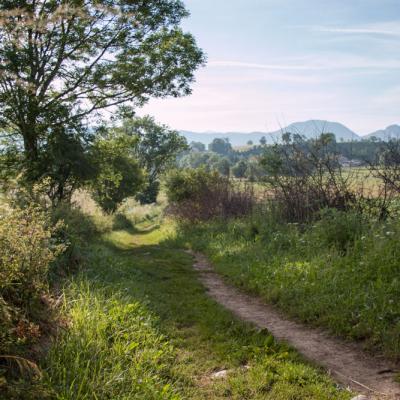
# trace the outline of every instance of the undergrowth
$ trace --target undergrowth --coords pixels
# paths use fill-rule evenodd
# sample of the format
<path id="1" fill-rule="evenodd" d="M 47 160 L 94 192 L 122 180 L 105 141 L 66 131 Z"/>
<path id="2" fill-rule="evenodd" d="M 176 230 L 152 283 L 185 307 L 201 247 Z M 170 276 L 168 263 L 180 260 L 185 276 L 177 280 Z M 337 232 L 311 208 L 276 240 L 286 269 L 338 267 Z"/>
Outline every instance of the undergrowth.
<path id="1" fill-rule="evenodd" d="M 398 360 L 400 356 L 400 306 L 397 300 L 400 295 L 400 272 L 398 265 L 400 250 L 398 243 L 400 224 L 395 220 L 383 222 L 368 220 L 356 213 L 328 210 L 321 213 L 320 218 L 312 223 L 304 225 L 284 223 L 269 210 L 246 218 L 220 222 L 206 223 L 182 227 L 181 240 L 184 244 L 207 253 L 220 273 L 237 285 L 262 296 L 267 301 L 276 304 L 290 315 L 309 323 L 327 328 L 336 335 L 364 342 L 366 348 L 379 352 Z"/>

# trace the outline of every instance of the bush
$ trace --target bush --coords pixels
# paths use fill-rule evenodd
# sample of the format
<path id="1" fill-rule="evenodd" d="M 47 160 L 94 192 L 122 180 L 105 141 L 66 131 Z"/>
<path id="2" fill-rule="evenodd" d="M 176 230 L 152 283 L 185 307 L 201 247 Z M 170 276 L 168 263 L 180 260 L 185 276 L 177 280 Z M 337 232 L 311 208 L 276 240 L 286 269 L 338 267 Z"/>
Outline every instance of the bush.
<path id="1" fill-rule="evenodd" d="M 136 157 L 133 153 L 136 145 L 136 138 L 125 135 L 116 135 L 105 139 L 100 139 L 95 142 L 92 149 L 91 156 L 92 162 L 97 171 L 96 176 L 90 182 L 94 198 L 103 210 L 108 213 L 113 213 L 126 198 L 136 195 L 143 187 L 145 178 L 144 173 Z"/>
<path id="2" fill-rule="evenodd" d="M 281 212 L 281 218 L 289 222 L 310 222 L 323 208 L 333 208 L 344 211 L 354 208 L 358 200 L 357 196 L 353 189 L 354 187 L 353 176 L 343 171 L 339 161 L 339 154 L 336 149 L 336 143 L 332 134 L 322 134 L 319 138 L 308 141 L 298 135 L 283 134 L 283 144 L 273 146 L 267 149 L 261 162 L 267 174 L 265 179 L 269 185 L 274 199 L 278 205 Z"/>
<path id="3" fill-rule="evenodd" d="M 188 170 L 175 171 L 169 175 L 166 182 L 167 196 L 170 202 L 169 212 L 180 219 L 191 221 L 203 221 L 218 217 L 224 218 L 233 217 L 249 214 L 252 210 L 255 204 L 255 198 L 253 190 L 250 186 L 240 187 L 236 187 L 226 178 L 221 176 L 216 172 L 209 172 L 203 169 L 186 169 Z"/>
<path id="4" fill-rule="evenodd" d="M 360 238 L 367 227 L 368 224 L 364 216 L 354 211 L 349 211 L 345 212 L 334 209 L 325 209 L 320 212 L 320 218 L 310 229 L 311 240 L 323 247 L 335 247 L 340 253 L 345 253 L 349 246 L 353 245 L 356 239 Z"/>
<path id="5" fill-rule="evenodd" d="M 65 203 L 61 203 L 56 208 L 52 209 L 51 218 L 51 223 L 56 224 L 62 222 L 61 228 L 56 231 L 56 236 L 59 240 L 67 245 L 66 249 L 60 257 L 58 257 L 53 269 L 56 274 L 75 271 L 78 269 L 84 258 L 84 253 L 88 243 L 95 239 L 100 233 L 110 231 L 113 225 L 112 217 L 100 214 L 90 215 L 82 211 L 79 207 Z"/>
<path id="6" fill-rule="evenodd" d="M 65 245 L 57 243 L 53 236 L 60 227 L 60 223 L 52 228 L 49 216 L 35 206 L 24 209 L 15 209 L 0 217 L 0 379 L 2 371 L 1 366 L 6 359 L 1 356 L 18 353 L 21 348 L 34 342 L 41 336 L 45 325 L 51 318 L 49 310 L 48 285 L 48 274 L 50 265 L 65 249 Z"/>

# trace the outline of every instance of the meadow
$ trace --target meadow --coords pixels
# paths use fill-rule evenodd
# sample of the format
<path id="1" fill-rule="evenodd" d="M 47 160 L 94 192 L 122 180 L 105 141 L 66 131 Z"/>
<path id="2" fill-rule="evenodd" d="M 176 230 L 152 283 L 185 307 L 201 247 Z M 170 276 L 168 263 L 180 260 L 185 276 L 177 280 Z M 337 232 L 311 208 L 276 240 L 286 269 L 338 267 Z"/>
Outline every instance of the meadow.
<path id="1" fill-rule="evenodd" d="M 45 360 L 40 364 L 44 371 L 43 385 L 58 399 L 124 398 L 129 399 L 303 399 L 350 399 L 351 392 L 338 388 L 322 371 L 304 361 L 294 350 L 283 344 L 277 344 L 268 333 L 241 322 L 208 297 L 203 286 L 197 280 L 192 257 L 183 251 L 177 239 L 173 222 L 144 218 L 143 222 L 125 229 L 108 231 L 91 243 L 88 249 L 88 258 L 81 272 L 65 285 L 63 313 L 69 321 L 70 328 L 56 340 Z M 226 378 L 214 378 L 217 371 L 229 371 Z"/>
<path id="2" fill-rule="evenodd" d="M 336 335 L 363 343 L 366 349 L 378 353 L 383 353 L 388 357 L 399 361 L 400 354 L 400 308 L 397 300 L 400 294 L 398 260 L 400 256 L 398 242 L 400 227 L 397 220 L 382 222 L 370 220 L 356 213 L 327 210 L 323 212 L 320 219 L 306 226 L 295 223 L 284 223 L 275 216 L 273 211 L 257 211 L 251 216 L 228 221 L 217 221 L 182 227 L 181 236 L 182 242 L 196 250 L 205 252 L 213 262 L 217 270 L 231 282 L 247 291 L 261 296 L 265 301 L 275 304 L 288 315 L 312 325 L 326 328 Z"/>

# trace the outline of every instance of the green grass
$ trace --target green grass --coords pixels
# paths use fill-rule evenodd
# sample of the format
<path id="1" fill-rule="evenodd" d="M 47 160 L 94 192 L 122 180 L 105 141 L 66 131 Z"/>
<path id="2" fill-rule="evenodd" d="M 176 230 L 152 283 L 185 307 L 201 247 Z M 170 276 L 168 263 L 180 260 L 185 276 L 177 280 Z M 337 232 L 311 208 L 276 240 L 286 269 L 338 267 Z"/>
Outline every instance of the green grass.
<path id="1" fill-rule="evenodd" d="M 204 252 L 210 257 L 219 272 L 236 285 L 261 296 L 268 302 L 276 304 L 288 315 L 311 324 L 328 328 L 333 334 L 362 342 L 366 348 L 398 360 L 400 356 L 400 272 L 399 268 L 400 250 L 398 239 L 400 235 L 400 224 L 396 221 L 381 223 L 363 220 L 358 214 L 329 213 L 320 221 L 305 227 L 279 222 L 268 213 L 250 218 L 226 222 L 217 222 L 189 227 L 182 232 L 182 241 L 187 245 Z"/>
<path id="2" fill-rule="evenodd" d="M 277 344 L 269 334 L 239 321 L 208 297 L 192 268 L 193 258 L 175 246 L 171 224 L 164 224 L 160 228 L 147 225 L 144 229 L 114 231 L 103 236 L 103 240 L 90 245 L 87 263 L 84 270 L 65 290 L 65 313 L 69 320 L 69 328 L 53 345 L 44 366 L 46 384 L 59 400 L 104 399 L 267 399 L 347 399 L 351 397 L 349 392 L 338 389 L 330 379 L 316 368 L 303 361 L 296 352 L 284 345 Z M 212 373 L 224 369 L 231 371 L 226 379 L 212 380 Z"/>

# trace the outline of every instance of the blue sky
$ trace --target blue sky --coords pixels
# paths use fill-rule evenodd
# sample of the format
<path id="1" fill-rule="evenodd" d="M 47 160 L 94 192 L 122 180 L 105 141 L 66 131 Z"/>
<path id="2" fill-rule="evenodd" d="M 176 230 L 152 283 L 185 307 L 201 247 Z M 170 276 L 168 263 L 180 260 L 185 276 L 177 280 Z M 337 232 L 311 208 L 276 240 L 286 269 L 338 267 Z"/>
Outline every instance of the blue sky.
<path id="1" fill-rule="evenodd" d="M 341 122 L 358 133 L 365 134 L 395 123 L 400 123 L 400 0 L 185 0 L 191 15 L 184 23 L 184 29 L 193 33 L 208 56 L 207 66 L 198 70 L 192 96 L 179 99 L 152 100 L 141 112 L 154 115 L 159 122 L 165 123 L 176 129 L 203 131 L 271 131 L 293 122 L 310 119 L 325 119 Z"/>

